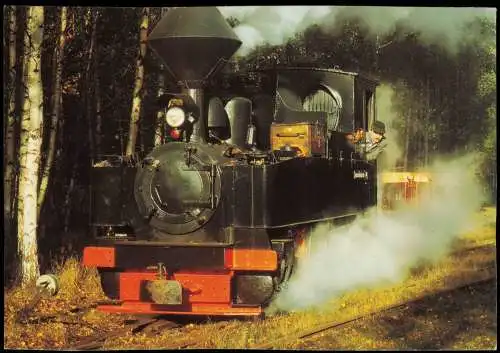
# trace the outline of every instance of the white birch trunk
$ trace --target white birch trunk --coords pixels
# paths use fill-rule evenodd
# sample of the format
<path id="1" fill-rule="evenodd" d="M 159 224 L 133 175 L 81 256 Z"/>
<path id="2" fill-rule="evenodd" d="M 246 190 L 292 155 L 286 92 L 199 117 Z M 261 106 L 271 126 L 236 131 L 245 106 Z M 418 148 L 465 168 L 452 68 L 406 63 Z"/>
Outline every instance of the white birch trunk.
<path id="1" fill-rule="evenodd" d="M 15 177 L 14 171 L 15 153 L 15 133 L 16 111 L 16 66 L 17 62 L 16 57 L 16 33 L 17 29 L 16 16 L 16 8 L 12 5 L 9 10 L 8 19 L 8 51 L 8 77 L 9 81 L 8 93 L 9 97 L 8 102 L 7 125 L 5 133 L 5 148 L 4 163 L 5 167 L 4 174 L 4 218 L 5 224 L 10 226 L 12 217 L 13 199 L 13 189 Z M 11 231 L 9 226 L 8 232 Z"/>
<path id="2" fill-rule="evenodd" d="M 156 147 L 160 145 L 161 145 L 164 137 L 163 135 L 164 131 L 164 122 L 165 120 L 164 111 L 165 110 L 161 109 L 157 112 L 157 114 L 155 118 L 155 123 L 154 146 Z M 157 95 L 157 98 L 161 97 L 164 93 L 165 78 L 164 77 L 163 73 L 161 73 L 159 79 Z"/>
<path id="3" fill-rule="evenodd" d="M 125 153 L 128 157 L 134 154 L 137 138 L 139 121 L 141 110 L 141 106 L 143 90 L 144 76 L 144 60 L 146 53 L 146 45 L 148 25 L 149 23 L 148 8 L 144 8 L 141 18 L 140 27 L 140 39 L 139 52 L 136 69 L 135 82 L 133 96 L 128 140 Z"/>
<path id="4" fill-rule="evenodd" d="M 155 129 L 153 142 L 155 147 L 156 147 L 162 144 L 164 138 L 163 133 L 164 135 L 164 124 L 165 118 L 163 109 L 160 109 L 157 113 L 155 120 L 154 127 Z M 157 98 L 161 97 L 164 93 L 165 89 L 165 80 L 164 69 L 163 65 L 160 65 L 160 70 L 161 72 L 159 76 L 157 95 Z M 168 12 L 168 8 L 162 7 L 160 11 L 160 19 Z"/>
<path id="5" fill-rule="evenodd" d="M 164 136 L 163 135 L 163 130 L 164 114 L 165 113 L 161 110 L 157 112 L 155 123 L 155 124 L 154 146 L 156 147 L 162 144 Z"/>
<path id="6" fill-rule="evenodd" d="M 21 282 L 23 286 L 36 279 L 39 275 L 37 236 L 37 191 L 39 172 L 41 146 L 42 142 L 43 106 L 43 95 L 41 77 L 41 47 L 43 36 L 43 28 L 44 8 L 40 6 L 32 6 L 27 9 L 27 27 L 24 38 L 25 52 L 24 60 L 26 69 L 26 96 L 24 101 L 23 114 L 21 126 L 20 167 L 18 213 L 18 248 L 20 263 Z"/>
<path id="7" fill-rule="evenodd" d="M 42 179 L 40 184 L 40 188 L 38 196 L 38 217 L 41 211 L 45 197 L 54 158 L 57 133 L 62 102 L 61 84 L 62 76 L 62 61 L 65 43 L 65 35 L 67 19 L 67 8 L 62 6 L 60 16 L 60 28 L 58 45 L 55 46 L 55 52 L 53 58 L 53 79 L 54 85 L 52 97 L 52 104 L 51 121 L 49 142 L 46 162 L 42 174 Z"/>

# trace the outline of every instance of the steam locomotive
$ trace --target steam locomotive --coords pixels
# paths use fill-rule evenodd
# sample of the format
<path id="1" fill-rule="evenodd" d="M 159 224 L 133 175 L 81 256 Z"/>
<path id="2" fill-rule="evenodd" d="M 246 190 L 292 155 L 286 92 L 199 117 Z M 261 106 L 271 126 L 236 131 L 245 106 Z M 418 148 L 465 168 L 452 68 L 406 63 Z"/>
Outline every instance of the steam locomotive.
<path id="1" fill-rule="evenodd" d="M 163 98 L 165 133 L 170 139 L 135 161 L 115 156 L 93 166 L 91 183 L 93 243 L 83 249 L 84 266 L 97 267 L 105 294 L 117 303 L 100 306 L 101 310 L 111 312 L 178 314 L 189 315 L 260 315 L 265 307 L 283 287 L 293 271 L 298 255 L 306 250 L 310 229 L 321 222 L 342 223 L 351 221 L 358 215 L 377 203 L 377 182 L 376 165 L 366 160 L 347 143 L 346 134 L 358 127 L 368 129 L 375 118 L 375 93 L 378 82 L 363 75 L 334 69 L 287 67 L 263 72 L 271 83 L 254 97 L 235 96 L 225 100 L 215 95 L 208 84 L 240 46 L 241 42 L 216 8 L 189 7 L 172 9 L 163 17 L 149 35 L 149 45 L 163 61 L 182 89 L 181 93 L 165 94 Z"/>

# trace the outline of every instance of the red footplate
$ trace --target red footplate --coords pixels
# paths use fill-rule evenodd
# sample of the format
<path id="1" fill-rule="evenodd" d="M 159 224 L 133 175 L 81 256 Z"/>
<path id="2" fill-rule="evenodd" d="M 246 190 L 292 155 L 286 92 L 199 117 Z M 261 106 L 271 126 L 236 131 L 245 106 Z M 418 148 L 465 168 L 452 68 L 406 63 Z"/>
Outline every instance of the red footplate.
<path id="1" fill-rule="evenodd" d="M 105 305 L 99 306 L 100 310 L 108 312 L 138 313 L 145 314 L 170 314 L 193 315 L 231 315 L 235 316 L 260 315 L 263 310 L 258 306 L 231 306 L 231 279 L 233 275 L 233 271 L 226 271 L 215 273 L 202 273 L 182 272 L 174 273 L 169 280 L 178 281 L 182 287 L 182 305 L 169 305 L 157 304 L 144 299 L 144 284 L 148 281 L 153 281 L 158 278 L 155 272 L 125 272 L 119 274 L 119 289 L 120 305 Z"/>
<path id="2" fill-rule="evenodd" d="M 109 312 L 156 314 L 205 315 L 229 315 L 238 316 L 259 315 L 263 312 L 259 305 L 233 305 L 233 294 L 232 283 L 235 273 L 261 272 L 268 273 L 277 270 L 277 252 L 271 249 L 257 249 L 209 248 L 200 253 L 199 248 L 193 248 L 204 262 L 208 261 L 210 266 L 206 265 L 211 270 L 178 270 L 174 272 L 169 272 L 168 264 L 169 256 L 186 256 L 186 253 L 173 252 L 171 248 L 155 248 L 156 252 L 151 256 L 156 258 L 146 260 L 152 264 L 161 263 L 166 259 L 165 272 L 154 270 L 145 270 L 147 264 L 135 261 L 128 256 L 132 245 L 128 247 L 108 246 L 89 246 L 84 249 L 83 264 L 88 267 L 96 267 L 105 270 L 104 275 L 112 274 L 106 278 L 107 288 L 113 298 L 118 297 L 120 305 L 102 305 L 98 309 Z M 137 247 L 137 254 L 144 254 L 147 249 Z M 199 258 L 193 257 L 191 262 L 196 262 Z"/>
<path id="3" fill-rule="evenodd" d="M 259 316 L 262 312 L 261 307 L 244 307 L 240 306 L 234 307 L 229 304 L 218 304 L 202 303 L 178 306 L 163 305 L 141 302 L 124 302 L 120 305 L 102 305 L 98 307 L 99 310 L 107 312 L 120 313 L 143 314 L 161 314 L 184 315 L 202 315 L 225 316 Z"/>

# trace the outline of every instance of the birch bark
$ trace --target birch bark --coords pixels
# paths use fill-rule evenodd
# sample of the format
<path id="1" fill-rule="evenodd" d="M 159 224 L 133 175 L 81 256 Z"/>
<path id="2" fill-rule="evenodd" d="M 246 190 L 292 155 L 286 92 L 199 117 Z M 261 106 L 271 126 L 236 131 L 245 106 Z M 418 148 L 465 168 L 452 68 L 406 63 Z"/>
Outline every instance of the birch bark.
<path id="1" fill-rule="evenodd" d="M 130 120 L 128 140 L 125 154 L 129 156 L 134 154 L 136 145 L 141 109 L 144 79 L 144 60 L 146 53 L 147 32 L 149 23 L 149 8 L 144 8 L 141 18 L 140 25 L 140 36 L 139 50 L 136 68 L 135 81 L 133 95 L 131 115 Z"/>
<path id="2" fill-rule="evenodd" d="M 39 216 L 44 202 L 48 185 L 55 152 L 56 140 L 62 103 L 62 92 L 61 88 L 62 78 L 62 62 L 65 44 L 65 35 L 67 20 L 67 7 L 61 7 L 60 18 L 60 27 L 58 43 L 54 48 L 55 52 L 53 56 L 53 73 L 52 71 L 54 85 L 52 97 L 52 105 L 50 133 L 47 155 L 47 159 L 42 174 L 42 179 L 40 184 L 40 188 L 38 196 L 38 216 Z"/>
<path id="3" fill-rule="evenodd" d="M 37 193 L 42 138 L 43 112 L 43 96 L 41 76 L 41 48 L 43 36 L 43 30 L 44 8 L 40 6 L 32 6 L 27 8 L 27 26 L 24 37 L 25 49 L 24 64 L 26 68 L 25 81 L 26 93 L 23 106 L 23 114 L 21 124 L 21 142 L 19 154 L 20 163 L 18 214 L 18 248 L 20 263 L 20 277 L 23 287 L 39 276 L 37 233 Z"/>
<path id="4" fill-rule="evenodd" d="M 5 167 L 4 174 L 4 219 L 7 225 L 11 225 L 13 204 L 13 190 L 15 178 L 14 168 L 15 160 L 15 134 L 16 112 L 16 79 L 17 75 L 16 68 L 17 64 L 16 55 L 16 34 L 17 30 L 16 13 L 15 7 L 11 5 L 8 15 L 8 77 L 8 99 L 7 124 L 5 132 L 5 148 L 4 163 Z M 10 226 L 8 232 L 10 232 Z"/>

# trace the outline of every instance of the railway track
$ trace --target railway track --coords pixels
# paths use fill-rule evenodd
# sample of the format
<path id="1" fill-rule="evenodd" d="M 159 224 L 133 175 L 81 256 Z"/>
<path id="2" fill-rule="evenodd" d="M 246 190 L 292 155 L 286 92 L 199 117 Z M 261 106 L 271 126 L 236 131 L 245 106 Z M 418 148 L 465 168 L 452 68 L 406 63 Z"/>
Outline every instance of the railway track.
<path id="1" fill-rule="evenodd" d="M 350 324 L 378 316 L 379 315 L 411 305 L 416 303 L 431 296 L 447 294 L 464 288 L 485 283 L 492 280 L 496 277 L 491 275 L 484 278 L 453 288 L 435 292 L 420 296 L 411 300 L 401 302 L 367 313 L 363 314 L 341 321 L 332 321 L 301 332 L 286 336 L 270 343 L 260 344 L 249 348 L 254 349 L 271 349 L 281 347 L 285 345 L 306 339 L 324 332 L 326 331 L 338 329 Z"/>
<path id="2" fill-rule="evenodd" d="M 106 334 L 99 333 L 85 338 L 74 344 L 65 347 L 65 349 L 72 350 L 95 350 L 103 347 L 106 341 L 106 340 L 116 338 L 128 334 L 129 332 L 133 333 L 137 333 L 143 329 L 147 326 L 152 324 L 158 321 L 158 318 L 149 318 L 147 319 L 142 319 L 134 320 L 131 322 L 126 322 L 125 326 L 123 329 L 115 331 L 111 333 L 104 333 Z"/>
<path id="3" fill-rule="evenodd" d="M 495 274 L 490 273 L 494 270 L 495 265 L 492 265 L 470 271 L 477 276 L 475 280 L 451 288 L 447 288 L 437 291 L 424 294 L 410 300 L 406 300 L 366 313 L 355 316 L 345 320 L 337 321 L 333 320 L 306 330 L 286 336 L 271 342 L 252 346 L 251 349 L 271 349 L 281 347 L 288 344 L 303 340 L 327 331 L 338 329 L 350 324 L 378 316 L 393 310 L 401 309 L 404 307 L 411 305 L 435 295 L 442 295 L 473 286 L 489 282 L 496 278 Z M 458 250 L 451 254 L 455 256 L 465 253 L 490 247 L 493 244 L 487 244 Z"/>
<path id="4" fill-rule="evenodd" d="M 127 323 L 123 329 L 112 332 L 102 334 L 100 333 L 87 337 L 74 344 L 69 345 L 64 349 L 69 350 L 97 350 L 104 347 L 106 342 L 111 339 L 121 337 L 130 333 L 135 334 L 149 330 L 152 331 L 161 332 L 164 330 L 171 329 L 182 328 L 184 325 L 177 322 L 168 320 L 159 315 L 154 317 L 131 320 Z M 196 345 L 200 340 L 199 336 L 195 338 L 187 337 L 184 339 L 177 340 L 168 344 L 162 345 L 161 349 L 181 349 Z"/>
<path id="5" fill-rule="evenodd" d="M 492 248 L 496 247 L 496 241 L 489 241 L 491 242 L 484 243 L 480 245 L 471 246 L 458 249 L 454 250 L 450 255 L 450 256 L 454 256 L 463 255 L 463 254 L 477 250 Z"/>
<path id="6" fill-rule="evenodd" d="M 421 300 L 434 295 L 444 294 L 464 288 L 492 280 L 495 276 L 490 274 L 492 267 L 486 267 L 474 270 L 473 273 L 482 278 L 451 288 L 447 288 L 443 290 L 422 295 L 413 299 L 404 301 L 367 313 L 341 321 L 332 321 L 292 335 L 284 337 L 276 341 L 250 347 L 260 349 L 272 349 L 281 345 L 306 339 L 325 331 L 337 329 L 355 322 L 367 319 L 388 312 L 392 310 L 396 310 L 415 303 Z M 101 337 L 98 342 L 90 342 L 71 347 L 71 349 L 83 349 L 87 350 L 92 349 L 97 349 L 103 346 L 105 340 L 120 336 L 128 332 L 136 333 L 151 325 L 157 324 L 163 320 L 158 317 L 146 322 L 139 322 L 132 324 L 129 328 L 106 337 Z M 192 339 L 188 338 L 162 347 L 164 349 L 178 349 L 191 347 L 199 344 L 199 339 Z M 470 252 L 490 248 L 492 244 L 486 244 L 457 250 L 450 255 L 457 256 Z M 177 326 L 172 326 L 168 328 L 179 327 Z"/>
<path id="7" fill-rule="evenodd" d="M 178 323 L 173 321 L 163 319 L 160 315 L 147 318 L 142 318 L 126 321 L 123 329 L 105 333 L 99 333 L 85 338 L 74 344 L 65 347 L 65 349 L 72 350 L 96 350 L 102 348 L 108 339 L 109 340 L 115 338 L 121 337 L 130 333 L 135 334 L 143 331 L 148 328 L 151 329 L 156 327 L 157 330 L 173 329 L 182 326 Z M 175 346 L 170 348 L 184 348 Z"/>
<path id="8" fill-rule="evenodd" d="M 408 301 L 404 301 L 367 313 L 341 321 L 332 321 L 289 336 L 281 338 L 273 342 L 257 345 L 249 348 L 266 349 L 271 349 L 292 342 L 300 341 L 328 330 L 332 330 L 359 321 L 393 310 L 409 305 L 428 297 L 432 295 L 442 294 L 487 281 L 492 279 L 496 276 L 490 274 L 492 267 L 486 267 L 472 271 L 475 273 L 487 272 L 487 274 L 481 274 L 481 279 L 452 288 L 448 288 L 444 290 L 423 295 Z M 102 348 L 108 340 L 126 335 L 130 333 L 135 334 L 147 331 L 153 331 L 160 332 L 163 330 L 181 328 L 183 325 L 178 322 L 168 320 L 160 315 L 155 316 L 138 318 L 131 320 L 125 320 L 123 328 L 112 332 L 99 332 L 95 334 L 84 338 L 77 342 L 64 347 L 64 349 L 73 350 L 96 350 Z M 72 320 L 73 321 L 64 320 L 64 316 L 69 312 L 62 312 L 41 316 L 29 317 L 27 312 L 23 311 L 19 317 L 19 321 L 25 324 L 45 322 L 59 322 L 65 324 L 84 324 L 83 322 Z M 196 346 L 199 342 L 199 338 L 193 339 L 187 338 L 162 347 L 164 349 L 178 349 Z M 450 256 L 458 256 L 470 252 L 490 248 L 495 244 L 493 243 L 455 250 Z M 90 310 L 95 308 L 102 303 L 96 303 L 96 304 L 83 307 L 77 307 L 68 311 L 73 314 L 77 313 L 83 314 Z M 35 296 L 34 300 L 27 306 L 31 311 L 40 299 L 40 296 Z"/>

